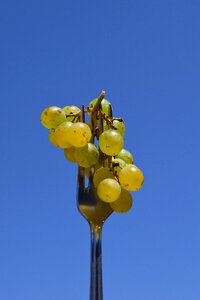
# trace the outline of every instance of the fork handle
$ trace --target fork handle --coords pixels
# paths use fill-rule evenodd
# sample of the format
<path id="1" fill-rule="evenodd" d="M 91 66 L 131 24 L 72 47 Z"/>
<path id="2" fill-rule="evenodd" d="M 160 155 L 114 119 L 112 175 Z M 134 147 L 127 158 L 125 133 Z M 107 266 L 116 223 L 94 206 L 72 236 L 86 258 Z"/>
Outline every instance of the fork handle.
<path id="1" fill-rule="evenodd" d="M 99 226 L 90 225 L 91 237 L 91 255 L 90 276 L 90 300 L 103 300 L 102 276 L 102 242 L 101 240 L 102 226 L 103 225 Z"/>

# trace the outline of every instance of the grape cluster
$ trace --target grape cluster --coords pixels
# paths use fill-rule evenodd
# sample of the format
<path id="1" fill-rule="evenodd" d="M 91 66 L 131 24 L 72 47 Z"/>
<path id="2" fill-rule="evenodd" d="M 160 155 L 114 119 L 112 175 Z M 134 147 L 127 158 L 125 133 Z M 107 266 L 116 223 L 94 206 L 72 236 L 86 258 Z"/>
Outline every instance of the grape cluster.
<path id="1" fill-rule="evenodd" d="M 124 142 L 123 138 L 125 133 L 125 126 L 123 118 L 114 118 L 112 115 L 112 110 L 110 102 L 103 97 L 99 97 L 91 101 L 86 109 L 83 105 L 81 109 L 75 106 L 67 106 L 63 108 L 55 106 L 48 107 L 41 113 L 41 122 L 43 126 L 49 129 L 49 140 L 53 145 L 64 149 L 64 155 L 67 160 L 76 163 L 85 169 L 85 176 L 92 180 L 98 196 L 103 201 L 109 203 L 113 210 L 119 213 L 124 213 L 130 210 L 132 203 L 132 196 L 130 192 L 135 191 L 141 188 L 144 181 L 144 177 L 142 172 L 134 163 L 133 156 L 128 150 L 124 149 Z M 88 121 L 84 120 L 88 117 Z"/>

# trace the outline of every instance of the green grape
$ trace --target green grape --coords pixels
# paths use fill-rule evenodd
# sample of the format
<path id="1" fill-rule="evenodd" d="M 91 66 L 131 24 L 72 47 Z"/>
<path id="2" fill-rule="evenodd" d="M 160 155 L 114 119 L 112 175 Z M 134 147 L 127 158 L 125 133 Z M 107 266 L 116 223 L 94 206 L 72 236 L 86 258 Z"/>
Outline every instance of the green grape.
<path id="1" fill-rule="evenodd" d="M 107 178 L 110 178 L 115 179 L 113 172 L 108 168 L 106 167 L 101 167 L 97 169 L 94 174 L 93 179 L 93 183 L 95 187 L 97 187 L 99 183 L 103 180 Z"/>
<path id="2" fill-rule="evenodd" d="M 51 144 L 58 147 L 55 136 L 55 129 L 50 129 L 49 132 L 48 137 Z"/>
<path id="3" fill-rule="evenodd" d="M 99 152 L 95 145 L 91 143 L 88 143 L 83 147 L 76 148 L 75 152 L 75 156 L 76 162 L 77 162 L 79 166 L 87 168 L 92 166 L 96 164 L 98 160 L 99 156 Z"/>
<path id="4" fill-rule="evenodd" d="M 69 128 L 69 132 L 68 134 L 69 140 L 72 145 L 72 146 L 77 147 L 82 147 L 86 145 L 90 140 L 92 135 L 90 128 L 87 124 L 80 122 L 79 122 L 72 124 L 73 125 Z"/>
<path id="5" fill-rule="evenodd" d="M 75 152 L 76 148 L 72 146 L 69 148 L 65 148 L 64 151 L 64 155 L 67 160 L 71 162 L 76 162 L 75 156 Z"/>
<path id="6" fill-rule="evenodd" d="M 109 107 L 111 103 L 107 100 L 105 99 L 104 98 L 101 102 L 101 107 L 103 114 L 104 112 L 107 117 L 109 113 Z M 93 108 L 94 107 L 96 103 L 98 98 L 93 99 L 91 102 L 90 102 L 88 107 L 91 108 Z"/>
<path id="7" fill-rule="evenodd" d="M 56 106 L 52 106 L 47 108 L 42 112 L 40 119 L 41 119 L 41 121 L 42 125 L 47 128 L 52 129 L 50 128 L 55 128 L 60 124 L 63 122 L 67 121 L 66 120 L 65 112 L 60 108 Z"/>
<path id="8" fill-rule="evenodd" d="M 71 147 L 71 143 L 69 142 L 69 138 L 68 136 L 69 132 L 69 128 L 71 127 L 73 123 L 71 122 L 63 122 L 56 128 L 55 133 L 55 138 L 57 145 L 61 148 L 69 148 Z"/>
<path id="9" fill-rule="evenodd" d="M 105 131 L 100 135 L 99 140 L 99 146 L 102 152 L 106 154 L 107 155 L 114 156 L 118 154 L 121 150 L 123 147 L 124 142 L 121 134 L 115 130 L 110 129 Z"/>
<path id="10" fill-rule="evenodd" d="M 144 181 L 144 176 L 142 172 L 139 168 L 134 165 L 129 164 L 131 165 L 126 165 L 119 173 L 119 181 L 123 188 L 124 188 L 131 191 L 135 191 L 141 188 Z"/>
<path id="11" fill-rule="evenodd" d="M 107 115 L 109 115 L 109 108 L 111 104 L 108 100 L 104 99 L 101 101 L 101 104 L 102 112 L 106 114 Z"/>
<path id="12" fill-rule="evenodd" d="M 122 149 L 116 156 L 116 158 L 122 159 L 125 163 L 129 164 L 133 164 L 134 162 L 133 156 L 132 156 L 130 152 L 125 149 Z"/>
<path id="13" fill-rule="evenodd" d="M 120 213 L 125 213 L 129 211 L 131 209 L 132 205 L 132 197 L 129 191 L 126 190 L 122 188 L 121 191 L 121 193 L 118 199 L 110 204 L 111 207 L 115 212 Z"/>
<path id="14" fill-rule="evenodd" d="M 112 124 L 111 124 L 105 120 L 103 120 L 103 127 L 104 131 L 105 131 L 111 128 L 111 129 L 116 130 L 122 135 L 123 138 L 125 134 L 125 125 L 123 120 L 122 119 L 118 120 L 117 119 L 113 119 Z"/>
<path id="15" fill-rule="evenodd" d="M 124 121 L 120 120 L 114 119 L 112 123 L 112 126 L 116 127 L 113 129 L 117 130 L 123 137 L 125 134 L 125 126 Z"/>
<path id="16" fill-rule="evenodd" d="M 117 158 L 114 159 L 113 157 L 112 161 L 114 173 L 115 174 L 118 176 L 119 173 L 124 166 L 125 168 L 126 163 L 122 160 Z"/>
<path id="17" fill-rule="evenodd" d="M 71 122 L 77 122 L 78 120 L 78 116 L 73 116 L 78 114 L 79 114 L 81 110 L 77 107 L 72 105 L 70 106 L 65 106 L 63 109 L 63 110 L 65 113 L 67 117 L 66 116 L 66 121 Z M 72 115 L 72 116 L 68 116 L 68 115 Z"/>
<path id="18" fill-rule="evenodd" d="M 116 201 L 119 197 L 121 193 L 121 188 L 119 184 L 115 179 L 107 178 L 100 182 L 97 188 L 97 194 L 98 196 L 102 201 L 110 203 L 111 202 Z"/>
<path id="19" fill-rule="evenodd" d="M 110 125 L 108 124 L 106 120 L 103 120 L 103 131 L 109 130 L 110 129 Z"/>

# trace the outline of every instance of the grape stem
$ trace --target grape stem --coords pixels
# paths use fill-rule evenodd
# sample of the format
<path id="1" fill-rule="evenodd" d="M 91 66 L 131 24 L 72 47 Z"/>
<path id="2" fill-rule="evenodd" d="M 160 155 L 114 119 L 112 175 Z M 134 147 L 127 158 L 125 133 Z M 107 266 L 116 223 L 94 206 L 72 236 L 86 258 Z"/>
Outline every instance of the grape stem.
<path id="1" fill-rule="evenodd" d="M 104 99 L 105 95 L 105 91 L 102 91 L 97 100 L 97 101 L 94 106 L 92 110 L 93 113 L 98 110 L 99 110 L 99 109 L 101 105 L 101 101 Z"/>

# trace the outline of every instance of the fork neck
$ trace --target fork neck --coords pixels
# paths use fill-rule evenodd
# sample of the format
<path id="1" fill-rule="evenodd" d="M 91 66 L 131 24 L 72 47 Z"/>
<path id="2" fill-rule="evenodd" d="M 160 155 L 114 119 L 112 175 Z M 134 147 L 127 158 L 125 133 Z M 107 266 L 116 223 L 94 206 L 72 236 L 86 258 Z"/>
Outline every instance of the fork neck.
<path id="1" fill-rule="evenodd" d="M 103 224 L 102 223 L 98 224 L 96 224 L 90 223 L 90 226 L 91 232 L 94 232 L 96 236 L 96 238 L 100 238 L 101 237 Z"/>
<path id="2" fill-rule="evenodd" d="M 90 278 L 90 300 L 103 300 L 102 276 L 102 248 L 101 241 L 102 225 L 104 224 L 98 225 L 96 225 L 90 224 L 91 236 L 91 264 L 90 269 L 91 267 Z"/>

